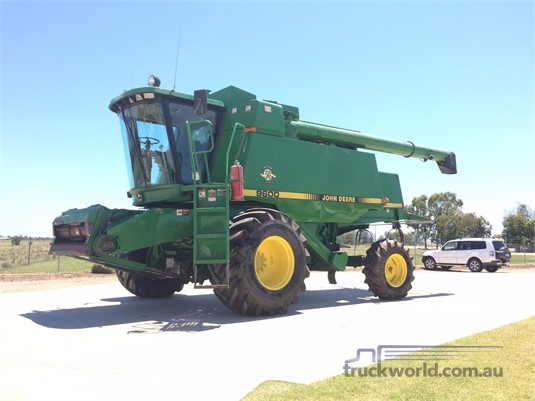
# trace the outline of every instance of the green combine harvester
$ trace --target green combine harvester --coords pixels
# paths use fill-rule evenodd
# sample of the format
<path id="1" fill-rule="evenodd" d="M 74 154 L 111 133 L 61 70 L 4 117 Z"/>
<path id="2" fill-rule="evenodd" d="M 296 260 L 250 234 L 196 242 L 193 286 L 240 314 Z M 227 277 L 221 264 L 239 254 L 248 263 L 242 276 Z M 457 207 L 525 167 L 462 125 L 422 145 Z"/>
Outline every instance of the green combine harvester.
<path id="1" fill-rule="evenodd" d="M 420 219 L 405 210 L 398 175 L 379 171 L 372 150 L 435 162 L 443 174 L 456 174 L 455 153 L 372 136 L 359 132 L 299 120 L 299 108 L 270 101 L 258 100 L 255 95 L 232 86 L 212 93 L 206 90 L 195 91 L 193 96 L 159 88 L 159 78 L 151 76 L 148 86 L 130 90 L 112 100 L 108 108 L 120 118 L 131 189 L 127 193 L 138 210 L 110 209 L 100 205 L 66 211 L 53 221 L 54 240 L 49 253 L 91 261 L 116 269 L 118 279 L 127 290 L 140 297 L 169 297 L 191 282 L 198 288 L 211 288 L 222 302 L 237 312 L 249 315 L 270 315 L 287 311 L 304 289 L 309 270 L 327 271 L 329 282 L 335 283 L 335 272 L 345 270 L 346 266 L 362 266 L 370 291 L 383 300 L 397 300 L 406 296 L 414 278 L 411 259 L 401 240 L 385 239 L 373 243 L 364 255 L 352 256 L 340 251 L 336 236 L 355 230 L 366 230 L 371 223 L 386 222 L 399 230 L 400 222 Z"/>

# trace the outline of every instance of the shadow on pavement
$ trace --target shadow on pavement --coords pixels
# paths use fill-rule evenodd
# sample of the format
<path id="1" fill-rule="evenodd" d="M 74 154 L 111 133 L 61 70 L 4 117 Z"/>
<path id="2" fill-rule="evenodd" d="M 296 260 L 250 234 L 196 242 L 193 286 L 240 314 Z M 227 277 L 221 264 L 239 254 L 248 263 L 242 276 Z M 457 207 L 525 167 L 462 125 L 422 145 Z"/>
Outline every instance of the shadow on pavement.
<path id="1" fill-rule="evenodd" d="M 501 270 L 504 268 L 501 268 L 494 272 L 489 272 L 484 269 L 482 271 L 478 272 L 474 272 L 470 271 L 467 267 L 454 267 L 456 268 L 447 269 L 439 268 L 430 270 L 428 269 L 420 269 L 425 272 L 438 273 L 440 272 L 445 273 L 465 273 L 476 274 L 481 273 L 502 274 L 507 274 L 511 273 L 511 271 L 507 271 Z"/>
<path id="2" fill-rule="evenodd" d="M 287 313 L 273 316 L 243 316 L 229 309 L 212 294 L 189 295 L 177 294 L 169 298 L 159 299 L 140 298 L 132 296 L 102 299 L 98 302 L 71 309 L 46 310 L 42 311 L 37 310 L 20 315 L 44 327 L 59 329 L 83 329 L 125 324 L 133 324 L 129 334 L 145 334 L 163 332 L 183 331 L 193 333 L 216 329 L 224 325 L 269 319 L 284 318 L 301 314 L 303 310 L 336 307 L 342 307 L 360 304 L 366 305 L 385 302 L 407 302 L 415 299 L 448 296 L 454 294 L 445 293 L 408 296 L 400 301 L 381 301 L 366 290 L 345 288 L 306 291 L 299 298 L 299 303 L 290 307 Z"/>

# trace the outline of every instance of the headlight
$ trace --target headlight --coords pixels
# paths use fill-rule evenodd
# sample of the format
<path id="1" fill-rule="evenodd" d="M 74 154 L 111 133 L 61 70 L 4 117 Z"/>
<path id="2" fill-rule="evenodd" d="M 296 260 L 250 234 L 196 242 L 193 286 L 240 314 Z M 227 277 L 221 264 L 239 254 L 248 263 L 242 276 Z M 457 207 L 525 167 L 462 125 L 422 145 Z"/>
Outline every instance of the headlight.
<path id="1" fill-rule="evenodd" d="M 158 77 L 154 75 L 150 75 L 148 81 L 148 86 L 153 87 L 160 87 L 161 82 L 159 78 L 160 77 Z"/>

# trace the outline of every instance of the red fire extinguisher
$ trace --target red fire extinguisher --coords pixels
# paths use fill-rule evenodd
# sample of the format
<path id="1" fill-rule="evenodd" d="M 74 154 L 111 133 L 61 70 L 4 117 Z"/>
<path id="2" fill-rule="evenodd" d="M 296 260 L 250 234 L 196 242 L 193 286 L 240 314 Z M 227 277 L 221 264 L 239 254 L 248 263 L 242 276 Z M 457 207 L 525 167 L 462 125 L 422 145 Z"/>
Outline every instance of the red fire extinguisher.
<path id="1" fill-rule="evenodd" d="M 244 200 L 244 194 L 243 171 L 243 167 L 237 159 L 230 169 L 231 182 L 231 186 L 232 200 Z"/>

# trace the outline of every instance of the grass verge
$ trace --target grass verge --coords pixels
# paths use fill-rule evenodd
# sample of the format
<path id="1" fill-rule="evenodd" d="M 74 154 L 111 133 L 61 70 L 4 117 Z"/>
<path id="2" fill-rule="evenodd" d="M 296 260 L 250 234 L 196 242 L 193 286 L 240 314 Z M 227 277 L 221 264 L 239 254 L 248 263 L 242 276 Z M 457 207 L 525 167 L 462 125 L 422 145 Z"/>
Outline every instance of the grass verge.
<path id="1" fill-rule="evenodd" d="M 378 400 L 454 400 L 458 401 L 469 400 L 498 400 L 502 401 L 535 400 L 535 317 L 532 318 L 454 341 L 443 345 L 464 346 L 500 346 L 487 352 L 469 353 L 467 360 L 440 361 L 439 368 L 451 367 L 450 373 L 456 368 L 468 368 L 467 372 L 473 372 L 471 368 L 476 367 L 482 372 L 486 367 L 493 368 L 494 377 L 424 377 L 407 376 L 399 377 L 359 377 L 355 371 L 355 377 L 347 376 L 343 374 L 308 385 L 277 381 L 268 381 L 263 383 L 245 397 L 242 401 L 307 400 L 371 401 Z M 394 360 L 382 361 L 382 366 L 388 369 L 417 368 L 423 366 L 421 361 Z M 431 360 L 427 365 L 435 365 Z"/>
<path id="2" fill-rule="evenodd" d="M 510 263 L 513 264 L 535 264 L 535 254 L 531 253 L 532 254 L 518 253 L 512 253 Z"/>

